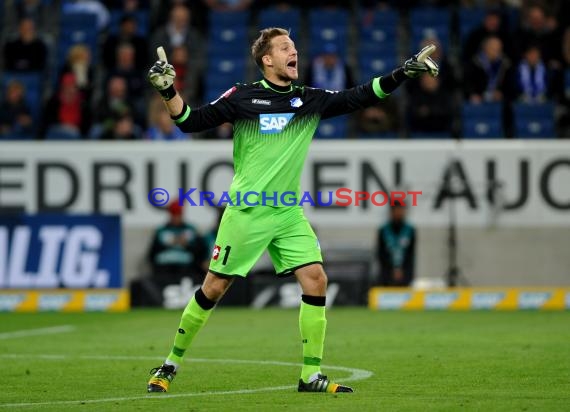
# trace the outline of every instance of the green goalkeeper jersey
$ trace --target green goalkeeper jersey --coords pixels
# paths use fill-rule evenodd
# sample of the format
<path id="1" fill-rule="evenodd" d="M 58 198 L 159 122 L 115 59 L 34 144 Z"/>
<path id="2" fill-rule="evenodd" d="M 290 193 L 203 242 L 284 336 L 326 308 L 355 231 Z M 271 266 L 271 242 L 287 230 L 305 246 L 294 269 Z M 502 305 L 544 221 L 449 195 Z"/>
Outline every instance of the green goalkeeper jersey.
<path id="1" fill-rule="evenodd" d="M 374 78 L 371 82 L 343 91 L 333 91 L 293 85 L 285 87 L 272 84 L 266 79 L 250 84 L 237 84 L 213 102 L 197 109 L 185 105 L 180 115 L 172 118 L 183 132 L 194 132 L 209 129 L 227 122 L 233 123 L 234 129 L 233 161 L 235 174 L 230 190 L 231 201 L 227 206 L 241 208 L 254 205 L 289 206 L 291 198 L 299 199 L 301 174 L 311 140 L 320 120 L 349 113 L 374 104 L 387 95 L 381 90 L 379 78 Z"/>

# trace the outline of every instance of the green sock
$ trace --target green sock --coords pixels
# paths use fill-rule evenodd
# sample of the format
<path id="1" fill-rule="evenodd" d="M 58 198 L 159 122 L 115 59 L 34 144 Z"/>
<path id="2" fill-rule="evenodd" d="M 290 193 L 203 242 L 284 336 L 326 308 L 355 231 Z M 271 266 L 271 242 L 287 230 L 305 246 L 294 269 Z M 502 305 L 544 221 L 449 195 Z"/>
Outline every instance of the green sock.
<path id="1" fill-rule="evenodd" d="M 316 297 L 303 295 L 303 300 L 300 307 L 299 323 L 303 345 L 303 367 L 301 373 L 301 379 L 307 384 L 310 377 L 314 374 L 320 372 L 320 363 L 322 358 L 327 321 L 325 315 L 325 297 Z M 305 302 L 310 300 L 310 303 Z M 311 303 L 318 303 L 316 305 Z"/>
<path id="2" fill-rule="evenodd" d="M 188 348 L 199 331 L 207 321 L 212 311 L 211 308 L 205 309 L 196 301 L 196 297 L 194 296 L 187 305 L 182 315 L 178 330 L 175 336 L 173 348 L 167 358 L 167 363 L 178 365 L 182 362 L 185 352 Z"/>

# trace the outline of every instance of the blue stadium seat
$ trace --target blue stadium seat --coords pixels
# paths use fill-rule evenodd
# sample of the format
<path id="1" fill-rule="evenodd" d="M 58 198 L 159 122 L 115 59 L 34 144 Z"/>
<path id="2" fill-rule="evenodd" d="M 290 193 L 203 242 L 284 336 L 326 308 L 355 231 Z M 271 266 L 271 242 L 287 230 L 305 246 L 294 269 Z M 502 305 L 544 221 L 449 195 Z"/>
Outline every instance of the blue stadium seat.
<path id="1" fill-rule="evenodd" d="M 205 78 L 205 102 L 210 102 L 215 100 L 219 98 L 222 94 L 233 86 L 238 82 L 243 81 L 243 76 L 238 77 L 233 73 L 229 74 L 211 73 L 209 71 Z"/>
<path id="2" fill-rule="evenodd" d="M 74 140 L 81 139 L 81 134 L 77 131 L 71 129 L 64 126 L 54 125 L 49 128 L 46 133 L 45 138 L 47 140 Z"/>
<path id="3" fill-rule="evenodd" d="M 461 43 L 464 43 L 470 33 L 477 27 L 481 24 L 485 17 L 487 12 L 484 8 L 461 8 L 459 11 L 459 27 L 460 39 Z"/>
<path id="4" fill-rule="evenodd" d="M 323 48 L 326 43 L 334 43 L 337 47 L 339 53 L 342 57 L 346 57 L 348 26 L 348 11 L 339 9 L 337 10 L 325 9 L 312 9 L 309 13 L 310 38 L 311 44 L 310 48 L 312 57 L 322 52 Z"/>
<path id="5" fill-rule="evenodd" d="M 227 27 L 229 28 L 217 29 L 212 29 L 209 34 L 208 41 L 208 54 L 211 56 L 244 56 L 244 50 L 246 50 L 248 45 L 247 38 L 247 31 L 246 27 Z"/>
<path id="6" fill-rule="evenodd" d="M 360 20 L 360 42 L 379 44 L 390 44 L 396 46 L 397 40 L 397 33 L 399 22 L 399 16 L 397 12 L 393 10 L 377 10 L 373 11 L 365 11 L 361 13 Z"/>
<path id="7" fill-rule="evenodd" d="M 258 24 L 259 29 L 262 29 L 270 27 L 282 27 L 291 30 L 293 36 L 299 35 L 301 18 L 300 10 L 296 8 L 291 8 L 285 11 L 280 10 L 276 8 L 268 8 L 261 11 L 259 15 Z"/>
<path id="8" fill-rule="evenodd" d="M 554 116 L 554 105 L 551 103 L 533 104 L 521 103 L 515 103 L 513 106 L 515 131 L 515 137 L 522 138 L 552 138 L 556 137 Z"/>
<path id="9" fill-rule="evenodd" d="M 240 59 L 222 58 L 213 58 L 209 61 L 208 70 L 208 74 L 215 75 L 228 76 L 232 75 L 236 77 L 236 82 L 245 77 L 246 62 L 245 58 Z"/>
<path id="10" fill-rule="evenodd" d="M 63 66 L 69 49 L 74 45 L 79 44 L 84 44 L 90 48 L 93 66 L 97 64 L 98 54 L 98 40 L 97 19 L 95 14 L 89 13 L 64 13 L 61 15 L 59 41 L 57 47 L 57 71 Z"/>
<path id="11" fill-rule="evenodd" d="M 359 56 L 360 78 L 360 82 L 366 82 L 373 78 L 391 71 L 397 64 L 397 60 L 395 56 L 385 55 L 386 56 L 378 55 L 376 56 L 372 55 L 367 54 Z"/>
<path id="12" fill-rule="evenodd" d="M 450 28 L 451 16 L 450 11 L 444 8 L 415 8 L 410 13 L 410 23 L 412 42 L 412 48 L 416 49 L 423 39 L 433 37 L 437 38 L 445 50 L 449 50 L 450 36 Z"/>
<path id="13" fill-rule="evenodd" d="M 504 135 L 502 123 L 502 105 L 499 103 L 489 103 L 473 104 L 465 102 L 462 109 L 462 136 L 465 138 L 502 138 Z"/>
<path id="14" fill-rule="evenodd" d="M 219 30 L 227 28 L 234 28 L 241 27 L 245 28 L 249 22 L 250 15 L 248 10 L 245 11 L 229 12 L 209 11 L 209 17 L 210 27 Z"/>
<path id="15" fill-rule="evenodd" d="M 311 27 L 347 27 L 349 22 L 349 15 L 347 11 L 342 9 L 332 9 L 314 8 L 309 11 L 309 22 Z"/>
<path id="16" fill-rule="evenodd" d="M 43 73 L 29 73 L 5 72 L 2 76 L 2 92 L 4 95 L 8 83 L 13 80 L 17 80 L 23 84 L 25 88 L 25 98 L 27 103 L 30 108 L 32 116 L 36 122 L 39 120 L 42 101 L 42 93 L 43 87 L 42 83 Z"/>
<path id="17" fill-rule="evenodd" d="M 137 34 L 141 36 L 148 36 L 149 30 L 149 11 L 145 10 L 139 10 L 131 14 L 137 22 Z M 122 10 L 118 10 L 114 9 L 116 10 L 111 10 L 111 17 L 109 29 L 110 34 L 116 35 L 119 32 L 120 22 L 125 14 Z"/>
<path id="18" fill-rule="evenodd" d="M 332 43 L 336 45 L 338 53 L 341 57 L 345 58 L 347 53 L 347 29 L 338 27 L 312 27 L 310 32 L 311 40 L 310 38 L 311 45 L 310 50 L 313 57 L 323 52 L 327 43 Z"/>
<path id="19" fill-rule="evenodd" d="M 322 139 L 345 139 L 347 136 L 347 131 L 348 127 L 347 120 L 347 116 L 340 116 L 324 120 L 321 120 L 315 134 L 315 138 Z"/>

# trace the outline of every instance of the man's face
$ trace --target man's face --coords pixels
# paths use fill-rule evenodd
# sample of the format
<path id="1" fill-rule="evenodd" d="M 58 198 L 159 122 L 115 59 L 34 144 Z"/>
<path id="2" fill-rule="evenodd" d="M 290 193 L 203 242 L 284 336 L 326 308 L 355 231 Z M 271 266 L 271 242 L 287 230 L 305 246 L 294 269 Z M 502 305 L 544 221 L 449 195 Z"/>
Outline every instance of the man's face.
<path id="1" fill-rule="evenodd" d="M 396 222 L 401 222 L 404 220 L 405 216 L 405 208 L 403 207 L 394 207 L 391 211 L 392 220 Z"/>
<path id="2" fill-rule="evenodd" d="M 276 37 L 271 40 L 271 49 L 268 55 L 264 56 L 264 63 L 266 70 L 275 72 L 273 73 L 282 80 L 289 81 L 298 79 L 298 62 L 297 51 L 293 42 L 288 35 L 282 35 Z"/>

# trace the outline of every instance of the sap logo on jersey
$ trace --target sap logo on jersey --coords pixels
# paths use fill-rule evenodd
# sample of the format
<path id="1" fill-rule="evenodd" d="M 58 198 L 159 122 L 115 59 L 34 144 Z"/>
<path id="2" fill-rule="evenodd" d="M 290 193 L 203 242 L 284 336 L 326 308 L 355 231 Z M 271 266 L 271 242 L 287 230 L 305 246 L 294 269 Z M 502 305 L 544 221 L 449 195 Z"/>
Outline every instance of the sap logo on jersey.
<path id="1" fill-rule="evenodd" d="M 294 115 L 293 113 L 277 113 L 273 114 L 259 114 L 260 124 L 260 132 L 263 134 L 271 134 L 280 133 L 286 126 Z"/>

